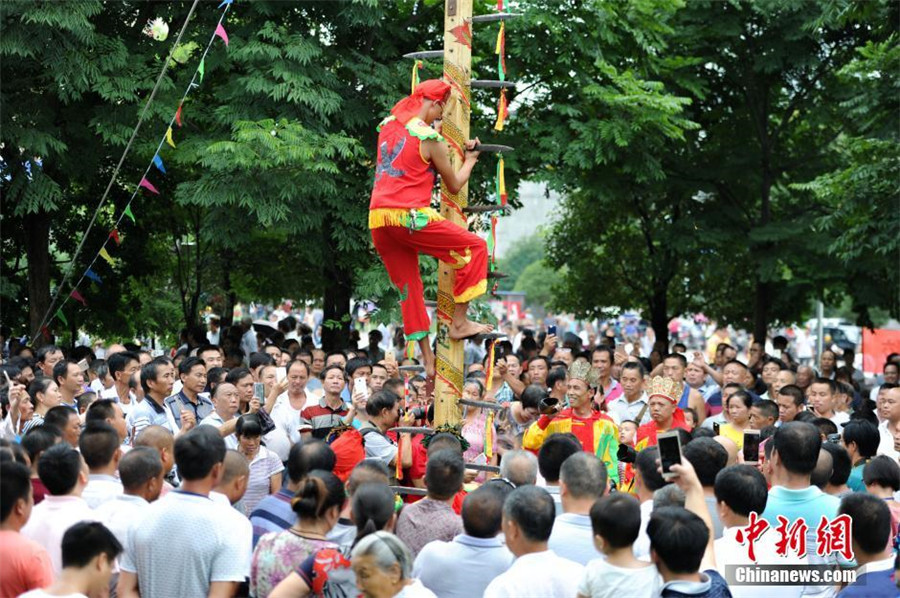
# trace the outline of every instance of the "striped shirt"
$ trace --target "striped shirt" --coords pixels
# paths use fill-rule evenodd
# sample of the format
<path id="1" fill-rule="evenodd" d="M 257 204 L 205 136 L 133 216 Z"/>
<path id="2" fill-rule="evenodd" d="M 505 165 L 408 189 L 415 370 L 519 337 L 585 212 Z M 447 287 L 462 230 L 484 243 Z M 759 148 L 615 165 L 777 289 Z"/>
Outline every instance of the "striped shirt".
<path id="1" fill-rule="evenodd" d="M 297 516 L 290 506 L 295 493 L 283 488 L 276 493 L 262 499 L 250 515 L 250 521 L 253 527 L 253 547 L 255 548 L 260 538 L 266 533 L 282 531 L 292 526 L 297 520 Z"/>
<path id="2" fill-rule="evenodd" d="M 265 446 L 261 446 L 249 466 L 250 472 L 246 491 L 242 499 L 246 512 L 252 513 L 260 501 L 270 493 L 270 477 L 283 471 L 284 467 L 281 461 L 275 453 L 270 451 Z"/>
<path id="3" fill-rule="evenodd" d="M 341 425 L 341 418 L 347 415 L 348 411 L 347 405 L 343 403 L 337 408 L 333 408 L 327 405 L 324 396 L 317 404 L 306 407 L 301 411 L 299 429 L 301 433 L 311 432 L 313 436 L 318 439 L 325 439 L 333 427 Z"/>

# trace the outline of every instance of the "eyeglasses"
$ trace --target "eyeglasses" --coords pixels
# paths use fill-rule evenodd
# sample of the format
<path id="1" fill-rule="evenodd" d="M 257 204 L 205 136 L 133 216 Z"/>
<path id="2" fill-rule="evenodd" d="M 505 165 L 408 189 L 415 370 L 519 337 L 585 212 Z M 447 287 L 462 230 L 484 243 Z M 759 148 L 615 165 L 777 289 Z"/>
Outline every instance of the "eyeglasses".
<path id="1" fill-rule="evenodd" d="M 507 484 L 512 490 L 517 488 L 516 484 L 512 482 L 512 481 L 505 477 L 495 477 L 487 481 L 490 482 L 499 482 Z"/>

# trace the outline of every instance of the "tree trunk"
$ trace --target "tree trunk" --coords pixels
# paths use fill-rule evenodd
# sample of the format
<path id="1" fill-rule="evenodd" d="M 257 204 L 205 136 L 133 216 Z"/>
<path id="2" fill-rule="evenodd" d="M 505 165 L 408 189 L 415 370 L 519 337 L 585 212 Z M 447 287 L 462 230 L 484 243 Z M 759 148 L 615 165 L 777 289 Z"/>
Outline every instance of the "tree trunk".
<path id="1" fill-rule="evenodd" d="M 40 329 L 45 315 L 50 305 L 50 259 L 49 240 L 51 220 L 49 214 L 43 210 L 36 213 L 27 215 L 24 220 L 26 232 L 26 253 L 28 264 L 29 334 L 33 333 L 36 337 L 30 340 L 35 348 L 50 342 L 44 336 Z"/>
<path id="2" fill-rule="evenodd" d="M 324 295 L 323 316 L 322 347 L 325 351 L 340 350 L 346 349 L 349 343 L 350 329 L 349 322 L 345 320 L 350 314 L 350 305 L 352 289 L 350 273 L 340 267 L 336 267 L 331 271 L 332 284 L 326 287 Z M 338 325 L 327 325 L 335 323 Z"/>
<path id="3" fill-rule="evenodd" d="M 651 326 L 655 334 L 656 342 L 664 342 L 668 348 L 669 340 L 668 323 L 670 318 L 668 313 L 667 296 L 666 289 L 655 291 L 650 301 L 650 314 Z"/>
<path id="4" fill-rule="evenodd" d="M 232 326 L 233 322 L 233 314 L 236 301 L 236 294 L 233 289 L 230 274 L 234 257 L 233 251 L 229 249 L 223 250 L 224 262 L 222 288 L 225 298 L 223 312 L 220 318 L 220 324 L 221 328 L 226 328 Z"/>
<path id="5" fill-rule="evenodd" d="M 770 284 L 766 282 L 757 281 L 756 285 L 754 301 L 754 316 L 753 339 L 765 344 L 767 334 L 768 322 L 768 316 L 770 304 L 769 293 L 770 295 Z"/>

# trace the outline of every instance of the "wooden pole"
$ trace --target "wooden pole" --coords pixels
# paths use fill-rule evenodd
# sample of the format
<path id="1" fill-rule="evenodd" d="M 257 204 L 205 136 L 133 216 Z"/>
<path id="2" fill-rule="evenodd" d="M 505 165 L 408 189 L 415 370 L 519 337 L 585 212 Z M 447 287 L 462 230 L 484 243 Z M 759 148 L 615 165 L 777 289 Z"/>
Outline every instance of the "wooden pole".
<path id="1" fill-rule="evenodd" d="M 443 115 L 441 132 L 450 147 L 450 158 L 452 166 L 457 170 L 463 165 L 465 141 L 469 138 L 470 110 L 471 28 L 469 20 L 472 16 L 473 0 L 445 0 L 444 59 L 444 79 L 452 86 L 452 99 L 446 107 Z M 435 426 L 459 423 L 461 415 L 457 401 L 462 395 L 464 376 L 464 341 L 452 341 L 449 336 L 449 327 L 454 308 L 453 289 L 454 272 L 447 265 L 439 264 L 436 353 Z M 448 220 L 463 227 L 468 225 L 461 209 L 467 207 L 467 184 L 456 194 L 451 194 L 442 182 L 441 187 L 441 213 Z"/>

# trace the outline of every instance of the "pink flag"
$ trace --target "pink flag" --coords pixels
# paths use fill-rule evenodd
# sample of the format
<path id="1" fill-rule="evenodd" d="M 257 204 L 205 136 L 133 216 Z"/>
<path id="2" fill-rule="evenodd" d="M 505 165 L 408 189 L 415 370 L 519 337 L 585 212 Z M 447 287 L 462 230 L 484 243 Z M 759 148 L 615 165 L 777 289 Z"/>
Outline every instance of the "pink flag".
<path id="1" fill-rule="evenodd" d="M 215 31 L 215 35 L 219 36 L 224 42 L 228 47 L 229 41 L 228 36 L 224 28 L 220 22 Z"/>
<path id="2" fill-rule="evenodd" d="M 157 189 L 145 178 L 142 178 L 139 184 L 139 186 L 143 187 L 147 189 L 153 193 L 157 194 L 159 193 Z"/>
<path id="3" fill-rule="evenodd" d="M 86 306 L 86 302 L 82 295 L 76 290 L 72 290 L 70 296 L 81 303 L 85 306 Z"/>

